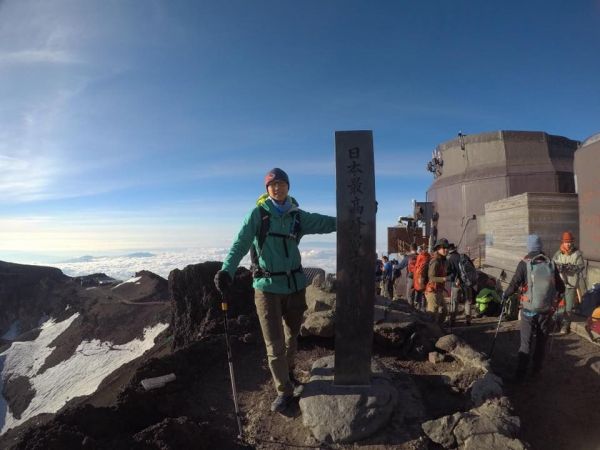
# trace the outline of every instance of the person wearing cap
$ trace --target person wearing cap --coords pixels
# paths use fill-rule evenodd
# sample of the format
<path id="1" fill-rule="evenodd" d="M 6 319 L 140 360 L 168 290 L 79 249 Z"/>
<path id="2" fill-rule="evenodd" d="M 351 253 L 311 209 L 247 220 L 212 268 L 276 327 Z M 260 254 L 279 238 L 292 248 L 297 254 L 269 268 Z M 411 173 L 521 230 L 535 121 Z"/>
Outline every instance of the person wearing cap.
<path id="1" fill-rule="evenodd" d="M 566 334 L 570 332 L 571 315 L 576 302 L 580 274 L 585 267 L 582 252 L 576 248 L 574 238 L 571 232 L 565 231 L 562 235 L 561 244 L 558 251 L 554 254 L 553 259 L 556 263 L 565 286 L 564 301 L 560 302 L 557 312 L 559 321 L 561 325 L 560 334 Z"/>
<path id="2" fill-rule="evenodd" d="M 298 246 L 301 237 L 308 234 L 322 234 L 336 231 L 336 217 L 307 212 L 299 208 L 298 202 L 288 194 L 290 186 L 288 175 L 281 168 L 274 168 L 267 173 L 264 181 L 267 192 L 259 197 L 254 208 L 246 216 L 220 271 L 215 275 L 215 285 L 221 293 L 227 292 L 240 262 L 253 245 L 258 257 L 258 267 L 254 271 L 255 304 L 266 348 L 268 362 L 277 395 L 271 406 L 272 411 L 282 413 L 292 401 L 297 383 L 293 374 L 295 357 L 297 349 L 297 338 L 306 306 L 305 291 L 307 280 L 302 270 L 300 253 Z M 262 221 L 269 217 L 269 226 L 261 249 L 258 241 Z"/>
<path id="3" fill-rule="evenodd" d="M 434 253 L 428 267 L 428 281 L 425 289 L 426 307 L 427 312 L 432 314 L 438 323 L 443 324 L 448 312 L 444 298 L 444 291 L 447 273 L 447 262 L 446 257 L 448 253 L 449 243 L 447 239 L 441 238 L 436 243 L 433 249 Z"/>
<path id="4" fill-rule="evenodd" d="M 545 352 L 545 347 L 552 321 L 553 310 L 549 308 L 548 312 L 534 312 L 525 307 L 526 303 L 524 301 L 521 312 L 520 329 L 520 344 L 514 381 L 521 382 L 525 377 L 529 363 L 531 348 L 535 338 L 535 347 L 533 353 L 533 373 L 538 374 L 541 370 Z M 527 240 L 527 255 L 518 264 L 512 279 L 503 295 L 504 301 L 515 293 L 533 292 L 533 286 L 528 286 L 528 263 L 538 257 L 545 256 L 541 239 L 537 234 L 530 234 Z M 558 294 L 562 294 L 566 288 L 555 266 L 554 288 Z"/>

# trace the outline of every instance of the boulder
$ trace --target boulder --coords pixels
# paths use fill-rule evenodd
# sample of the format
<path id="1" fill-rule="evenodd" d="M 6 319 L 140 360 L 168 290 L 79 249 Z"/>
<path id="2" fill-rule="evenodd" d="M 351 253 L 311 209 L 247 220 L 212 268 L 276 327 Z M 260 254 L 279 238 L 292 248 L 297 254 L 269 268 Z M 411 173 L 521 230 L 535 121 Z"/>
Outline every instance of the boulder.
<path id="1" fill-rule="evenodd" d="M 472 387 L 474 383 L 483 377 L 485 373 L 479 369 L 468 365 L 462 367 L 461 370 L 442 374 L 442 381 L 453 388 L 456 392 L 465 392 Z"/>
<path id="2" fill-rule="evenodd" d="M 375 363 L 372 367 L 373 373 L 370 386 L 341 386 L 333 384 L 334 370 L 334 356 L 328 356 L 317 361 L 312 365 L 310 381 L 305 385 L 300 402 L 303 424 L 309 428 L 316 439 L 322 442 L 345 443 L 354 442 L 369 436 L 387 424 L 395 407 L 397 399 L 397 393 L 391 381 Z"/>
<path id="3" fill-rule="evenodd" d="M 458 344 L 450 354 L 457 359 L 461 361 L 464 365 L 468 365 L 486 372 L 490 370 L 489 361 L 486 356 L 481 353 L 476 351 L 472 347 L 467 344 L 463 342 L 463 343 Z"/>
<path id="4" fill-rule="evenodd" d="M 376 321 L 374 327 L 374 338 L 375 342 L 386 347 L 399 348 L 403 346 L 409 340 L 411 335 L 415 332 L 417 325 L 417 320 L 413 315 L 393 310 L 386 310 Z M 376 307 L 375 311 L 377 316 L 378 307 Z"/>
<path id="5" fill-rule="evenodd" d="M 473 383 L 471 390 L 471 400 L 475 406 L 481 406 L 486 400 L 497 397 L 503 397 L 503 383 L 501 378 L 491 372 L 487 372 L 483 377 Z"/>
<path id="6" fill-rule="evenodd" d="M 470 437 L 464 442 L 463 450 L 479 450 L 483 449 L 490 450 L 527 450 L 528 447 L 520 440 L 507 437 L 501 434 L 495 433 L 489 433 L 485 434 L 478 434 Z"/>
<path id="7" fill-rule="evenodd" d="M 301 326 L 300 333 L 301 336 L 313 336 L 329 338 L 335 336 L 335 315 L 333 311 L 329 310 L 323 311 L 314 312 L 308 315 Z"/>
<path id="8" fill-rule="evenodd" d="M 435 345 L 436 348 L 445 352 L 450 353 L 455 349 L 458 344 L 465 343 L 462 339 L 457 336 L 453 334 L 449 334 L 444 336 L 443 336 L 438 339 Z"/>
<path id="9" fill-rule="evenodd" d="M 438 339 L 435 345 L 436 348 L 450 354 L 455 358 L 465 365 L 470 365 L 485 372 L 489 371 L 489 361 L 486 356 L 481 353 L 476 351 L 463 340 L 457 336 L 452 334 L 449 334 Z"/>
<path id="10" fill-rule="evenodd" d="M 455 414 L 442 417 L 438 419 L 427 421 L 422 424 L 422 428 L 425 434 L 434 442 L 441 445 L 445 448 L 453 448 L 456 444 L 456 440 L 453 433 L 454 428 L 462 417 L 462 413 L 455 413 Z"/>
<path id="11" fill-rule="evenodd" d="M 445 356 L 442 354 L 438 352 L 430 352 L 428 355 L 428 359 L 430 363 L 435 364 L 441 363 L 445 360 Z"/>
<path id="12" fill-rule="evenodd" d="M 326 292 L 321 289 L 316 287 L 313 285 L 309 285 L 306 289 L 307 314 L 314 312 L 330 310 L 334 310 L 336 301 L 336 293 Z"/>
<path id="13" fill-rule="evenodd" d="M 499 448 L 522 449 L 527 447 L 516 438 L 520 428 L 520 419 L 516 416 L 511 415 L 510 403 L 506 397 L 486 401 L 480 406 L 463 413 L 457 413 L 423 423 L 421 427 L 426 435 L 434 442 L 439 444 L 446 448 L 494 449 Z"/>
<path id="14" fill-rule="evenodd" d="M 503 397 L 502 398 L 489 400 L 477 407 L 472 409 L 462 417 L 460 421 L 454 429 L 454 434 L 459 444 L 463 444 L 469 437 L 479 434 L 494 433 L 498 433 L 511 438 L 516 438 L 520 429 L 520 418 L 512 415 L 509 402 L 507 398 Z"/>

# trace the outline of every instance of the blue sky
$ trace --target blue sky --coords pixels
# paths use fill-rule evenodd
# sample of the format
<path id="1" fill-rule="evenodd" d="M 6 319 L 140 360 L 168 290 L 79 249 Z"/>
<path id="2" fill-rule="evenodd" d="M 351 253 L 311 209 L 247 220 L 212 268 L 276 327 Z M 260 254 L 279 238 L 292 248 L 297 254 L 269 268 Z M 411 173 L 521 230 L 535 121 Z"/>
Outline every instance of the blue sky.
<path id="1" fill-rule="evenodd" d="M 424 169 L 436 144 L 455 138 L 459 130 L 469 134 L 502 129 L 539 130 L 581 140 L 600 130 L 600 1 L 525 1 L 486 2 L 472 1 L 244 1 L 58 1 L 0 0 L 0 259 L 25 262 L 38 255 L 77 255 L 229 246 L 243 218 L 263 189 L 264 173 L 276 165 L 290 174 L 291 192 L 306 210 L 335 215 L 334 130 L 372 129 L 374 134 L 377 197 L 380 207 L 377 220 L 378 250 L 386 247 L 386 227 L 395 224 L 398 216 L 410 213 L 412 199 L 423 200 L 432 178 Z M 306 240 L 307 247 L 336 242 L 333 235 Z"/>

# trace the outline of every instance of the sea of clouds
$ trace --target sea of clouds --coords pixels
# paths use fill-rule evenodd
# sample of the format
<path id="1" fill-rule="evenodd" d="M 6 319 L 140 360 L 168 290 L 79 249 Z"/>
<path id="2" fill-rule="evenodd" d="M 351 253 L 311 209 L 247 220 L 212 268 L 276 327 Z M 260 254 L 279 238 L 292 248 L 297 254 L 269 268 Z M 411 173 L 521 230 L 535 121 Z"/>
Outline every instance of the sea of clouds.
<path id="1" fill-rule="evenodd" d="M 229 248 L 199 248 L 187 250 L 162 252 L 149 252 L 119 256 L 86 256 L 79 259 L 53 263 L 49 264 L 60 269 L 68 276 L 80 276 L 95 273 L 103 273 L 118 280 L 125 280 L 134 276 L 136 272 L 147 270 L 166 278 L 173 269 L 184 269 L 187 265 L 210 261 L 223 261 L 228 253 Z M 318 267 L 323 269 L 328 273 L 335 273 L 336 265 L 336 251 L 335 246 L 318 246 L 301 245 L 302 263 L 304 267 Z M 249 267 L 251 262 L 248 255 L 242 261 L 240 265 Z"/>

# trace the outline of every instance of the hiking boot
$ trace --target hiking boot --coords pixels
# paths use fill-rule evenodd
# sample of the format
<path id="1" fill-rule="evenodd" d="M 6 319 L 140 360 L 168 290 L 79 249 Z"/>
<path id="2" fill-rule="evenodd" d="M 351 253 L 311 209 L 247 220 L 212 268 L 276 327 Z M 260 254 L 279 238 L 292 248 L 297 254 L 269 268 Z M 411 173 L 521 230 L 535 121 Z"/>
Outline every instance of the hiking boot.
<path id="1" fill-rule="evenodd" d="M 279 394 L 276 398 L 272 403 L 270 408 L 272 412 L 276 412 L 281 413 L 286 410 L 292 401 L 294 397 L 288 394 Z"/>

